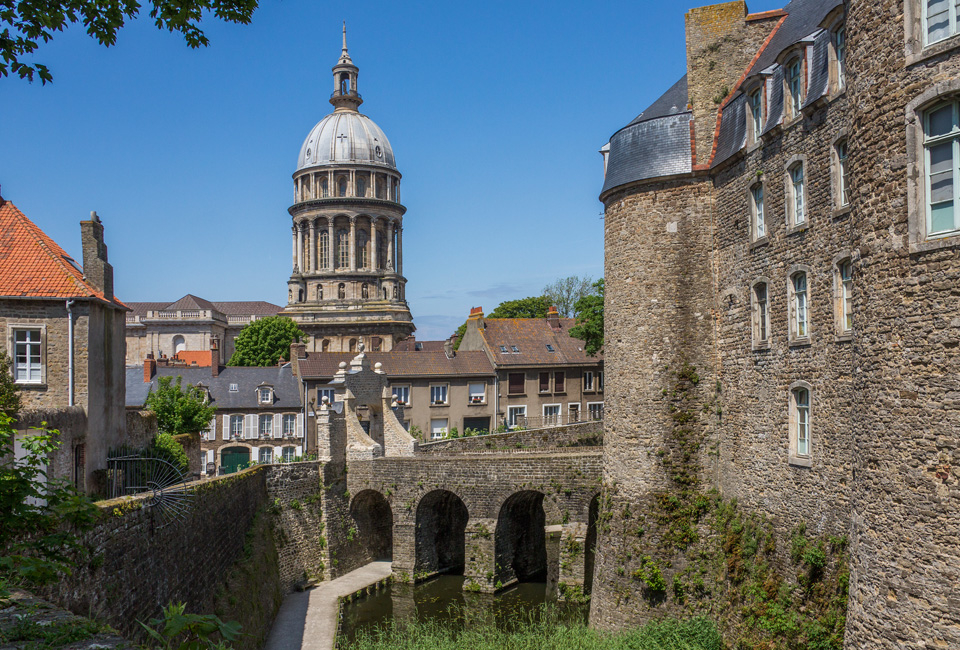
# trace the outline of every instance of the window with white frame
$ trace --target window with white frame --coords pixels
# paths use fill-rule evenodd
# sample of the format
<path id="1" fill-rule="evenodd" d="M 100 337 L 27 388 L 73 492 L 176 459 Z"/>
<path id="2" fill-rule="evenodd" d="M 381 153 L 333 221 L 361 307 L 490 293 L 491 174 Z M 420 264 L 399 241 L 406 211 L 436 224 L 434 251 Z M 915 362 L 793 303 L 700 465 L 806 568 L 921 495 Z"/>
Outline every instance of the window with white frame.
<path id="1" fill-rule="evenodd" d="M 789 117 L 793 118 L 800 115 L 803 97 L 803 73 L 802 58 L 798 56 L 790 60 L 785 67 L 785 82 L 787 86 L 787 94 L 789 113 Z"/>
<path id="2" fill-rule="evenodd" d="M 960 230 L 958 219 L 957 189 L 960 184 L 960 119 L 957 99 L 940 105 L 924 112 L 924 140 L 925 170 L 927 205 L 926 230 L 928 237 L 937 237 Z"/>
<path id="3" fill-rule="evenodd" d="M 272 388 L 268 387 L 260 387 L 258 390 L 258 397 L 259 403 L 264 404 L 268 404 L 272 403 L 273 399 L 273 393 Z"/>
<path id="4" fill-rule="evenodd" d="M 753 305 L 753 342 L 755 346 L 768 344 L 769 340 L 769 303 L 768 284 L 762 281 L 756 283 L 753 287 L 752 295 Z"/>
<path id="5" fill-rule="evenodd" d="M 591 402 L 587 404 L 588 413 L 590 420 L 598 421 L 603 419 L 604 406 L 604 402 Z"/>
<path id="6" fill-rule="evenodd" d="M 763 125 L 763 86 L 753 91 L 749 96 L 749 103 L 753 141 L 754 143 L 759 142 L 762 133 Z"/>
<path id="7" fill-rule="evenodd" d="M 325 397 L 331 405 L 333 404 L 335 396 L 335 389 L 331 388 L 317 388 L 317 394 L 318 404 L 322 404 Z"/>
<path id="8" fill-rule="evenodd" d="M 561 411 L 561 404 L 545 404 L 543 407 L 543 425 L 557 424 L 559 423 Z"/>
<path id="9" fill-rule="evenodd" d="M 391 387 L 392 393 L 396 398 L 397 404 L 406 406 L 410 405 L 410 385 L 396 385 Z"/>
<path id="10" fill-rule="evenodd" d="M 296 448 L 292 446 L 287 446 L 282 448 L 282 458 L 283 462 L 287 463 L 295 461 L 296 456 Z"/>
<path id="11" fill-rule="evenodd" d="M 925 41 L 928 45 L 948 38 L 958 32 L 958 13 L 960 13 L 960 3 L 955 0 L 922 0 Z"/>
<path id="12" fill-rule="evenodd" d="M 526 416 L 526 405 L 522 406 L 509 406 L 507 410 L 507 425 L 512 428 L 524 424 Z"/>
<path id="13" fill-rule="evenodd" d="M 811 402 L 810 398 L 811 392 L 807 386 L 798 386 L 791 389 L 790 394 L 790 444 L 791 456 L 801 459 L 809 459 L 811 453 L 810 434 L 811 425 L 810 410 Z"/>
<path id="14" fill-rule="evenodd" d="M 838 327 L 840 334 L 848 334 L 852 332 L 853 326 L 853 292 L 852 261 L 848 258 L 837 263 L 837 305 Z"/>
<path id="15" fill-rule="evenodd" d="M 580 420 L 580 403 L 577 402 L 573 403 L 568 403 L 568 420 L 570 423 L 579 422 Z"/>
<path id="16" fill-rule="evenodd" d="M 446 436 L 448 429 L 448 418 L 435 418 L 431 420 L 430 428 L 431 439 L 434 440 L 442 439 Z"/>
<path id="17" fill-rule="evenodd" d="M 38 328 L 17 328 L 13 330 L 14 350 L 14 379 L 16 383 L 33 384 L 39 384 L 43 381 L 42 352 L 42 330 Z"/>
<path id="18" fill-rule="evenodd" d="M 205 429 L 201 433 L 201 438 L 204 440 L 211 441 L 215 439 L 215 428 L 216 422 L 215 418 L 212 418 Z"/>
<path id="19" fill-rule="evenodd" d="M 790 308 L 791 334 L 793 339 L 802 339 L 809 336 L 808 310 L 808 295 L 807 272 L 800 271 L 793 274 L 790 279 L 791 309 Z"/>
<path id="20" fill-rule="evenodd" d="M 284 436 L 297 436 L 297 429 L 296 425 L 297 421 L 297 414 L 284 414 L 282 417 L 282 432 Z"/>
<path id="21" fill-rule="evenodd" d="M 750 189 L 751 203 L 751 213 L 753 224 L 753 239 L 758 240 L 766 236 L 764 197 L 764 189 L 762 183 L 757 183 Z"/>
<path id="22" fill-rule="evenodd" d="M 482 382 L 476 382 L 474 383 L 470 383 L 468 387 L 469 395 L 469 400 L 471 404 L 482 404 L 485 400 L 485 391 L 486 385 Z"/>
<path id="23" fill-rule="evenodd" d="M 848 153 L 848 143 L 846 138 L 837 142 L 835 148 L 837 171 L 837 199 L 840 207 L 849 205 L 849 183 L 847 159 Z"/>
<path id="24" fill-rule="evenodd" d="M 841 26 L 834 32 L 834 49 L 836 65 L 836 89 L 839 91 L 845 88 L 845 82 L 846 68 L 845 70 L 846 54 L 845 28 Z"/>
<path id="25" fill-rule="evenodd" d="M 583 392 L 592 392 L 594 389 L 594 373 L 591 371 L 584 371 L 583 376 Z"/>
<path id="26" fill-rule="evenodd" d="M 597 374 L 598 391 L 604 391 L 604 371 L 599 371 Z"/>
<path id="27" fill-rule="evenodd" d="M 273 447 L 259 447 L 259 453 L 258 457 L 259 463 L 265 464 L 269 464 L 273 462 Z"/>
<path id="28" fill-rule="evenodd" d="M 447 404 L 448 388 L 447 384 L 430 385 L 430 399 L 432 405 L 436 405 Z"/>
<path id="29" fill-rule="evenodd" d="M 270 437 L 273 432 L 273 414 L 263 414 L 259 416 L 259 425 L 258 432 L 261 437 Z"/>
<path id="30" fill-rule="evenodd" d="M 787 202 L 789 223 L 790 226 L 800 226 L 806 222 L 805 186 L 805 178 L 804 163 L 801 161 L 792 165 L 788 170 L 787 186 L 788 192 Z"/>
<path id="31" fill-rule="evenodd" d="M 244 415 L 231 415 L 229 420 L 230 424 L 230 435 L 233 437 L 240 438 L 243 434 Z"/>

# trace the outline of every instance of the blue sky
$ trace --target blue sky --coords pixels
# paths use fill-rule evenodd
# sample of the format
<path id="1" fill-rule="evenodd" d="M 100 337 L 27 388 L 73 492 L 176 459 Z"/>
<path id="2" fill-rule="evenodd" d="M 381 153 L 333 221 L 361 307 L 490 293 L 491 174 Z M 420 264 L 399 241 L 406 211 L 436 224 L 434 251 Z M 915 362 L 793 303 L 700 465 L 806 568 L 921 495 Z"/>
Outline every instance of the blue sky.
<path id="1" fill-rule="evenodd" d="M 1 192 L 73 255 L 80 256 L 78 222 L 96 209 L 104 222 L 118 296 L 127 301 L 172 301 L 189 292 L 211 300 L 266 300 L 284 305 L 290 269 L 291 176 L 302 141 L 314 124 L 330 111 L 331 68 L 339 56 L 341 20 L 347 20 L 350 54 L 360 69 L 361 110 L 377 122 L 391 141 L 403 179 L 404 257 L 408 299 L 421 340 L 446 337 L 476 305 L 488 312 L 502 300 L 538 294 L 551 280 L 570 275 L 603 275 L 602 207 L 597 198 L 603 179 L 598 148 L 684 73 L 683 4 L 655 2 L 321 2 L 306 0 L 265 1 L 249 26 L 226 25 L 210 18 L 203 25 L 212 45 L 191 51 L 178 36 L 155 29 L 148 19 L 127 24 L 114 47 L 104 48 L 74 27 L 42 47 L 36 59 L 52 68 L 54 82 L 45 86 L 8 78 L 0 80 Z M 749 3 L 750 11 L 766 11 L 782 4 L 768 1 Z"/>

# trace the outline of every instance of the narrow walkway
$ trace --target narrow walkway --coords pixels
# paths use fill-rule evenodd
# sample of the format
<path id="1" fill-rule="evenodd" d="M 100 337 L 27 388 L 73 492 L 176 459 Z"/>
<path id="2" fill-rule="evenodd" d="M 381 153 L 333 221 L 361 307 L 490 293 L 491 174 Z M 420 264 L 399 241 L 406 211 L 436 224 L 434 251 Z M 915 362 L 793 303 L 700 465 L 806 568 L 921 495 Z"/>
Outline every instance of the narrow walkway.
<path id="1" fill-rule="evenodd" d="M 332 650 L 338 627 L 338 598 L 352 594 L 391 575 L 391 561 L 378 561 L 366 565 L 330 582 L 325 582 L 310 590 L 286 596 L 264 646 L 264 650 Z"/>

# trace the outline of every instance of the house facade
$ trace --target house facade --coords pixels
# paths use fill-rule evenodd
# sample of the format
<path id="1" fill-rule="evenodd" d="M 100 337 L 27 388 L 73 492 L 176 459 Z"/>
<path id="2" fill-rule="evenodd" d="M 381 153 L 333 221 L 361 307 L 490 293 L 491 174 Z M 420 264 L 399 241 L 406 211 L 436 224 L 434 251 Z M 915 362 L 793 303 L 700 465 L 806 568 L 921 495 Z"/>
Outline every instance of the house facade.
<path id="1" fill-rule="evenodd" d="M 51 478 L 67 478 L 85 491 L 94 491 L 94 472 L 105 468 L 108 450 L 122 444 L 127 426 L 123 407 L 124 329 L 126 306 L 113 296 L 113 270 L 107 259 L 103 225 L 95 212 L 81 226 L 83 261 L 82 267 L 11 202 L 0 198 L 0 323 L 4 349 L 12 361 L 11 373 L 19 390 L 24 410 L 38 412 L 51 428 L 60 428 L 61 447 L 50 469 Z M 25 414 L 25 421 L 37 419 Z"/>

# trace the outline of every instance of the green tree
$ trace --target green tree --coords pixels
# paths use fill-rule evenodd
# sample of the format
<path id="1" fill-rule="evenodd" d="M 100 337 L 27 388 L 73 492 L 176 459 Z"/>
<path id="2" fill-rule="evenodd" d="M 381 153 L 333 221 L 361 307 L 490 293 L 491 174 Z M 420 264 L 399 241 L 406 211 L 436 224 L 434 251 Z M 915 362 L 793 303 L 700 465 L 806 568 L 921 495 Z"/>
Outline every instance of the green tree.
<path id="1" fill-rule="evenodd" d="M 281 359 L 289 360 L 290 344 L 306 337 L 292 319 L 280 316 L 273 316 L 254 321 L 242 329 L 235 342 L 235 351 L 228 362 L 228 366 L 275 366 Z"/>
<path id="2" fill-rule="evenodd" d="M 177 376 L 175 384 L 169 376 L 159 378 L 157 391 L 151 391 L 146 400 L 146 407 L 157 415 L 159 432 L 174 435 L 189 433 L 198 433 L 208 427 L 217 409 L 208 404 L 206 394 L 198 387 L 193 386 L 181 387 L 183 377 Z"/>
<path id="3" fill-rule="evenodd" d="M 558 279 L 544 288 L 543 292 L 550 305 L 556 306 L 560 315 L 564 317 L 574 317 L 576 302 L 586 296 L 596 294 L 595 282 L 588 276 L 581 277 L 574 275 Z"/>
<path id="4" fill-rule="evenodd" d="M 486 317 L 494 319 L 519 318 L 545 318 L 547 314 L 547 310 L 550 305 L 548 299 L 544 296 L 537 296 L 502 302 Z"/>
<path id="5" fill-rule="evenodd" d="M 569 330 L 570 335 L 585 342 L 585 351 L 591 356 L 595 355 L 602 350 L 604 342 L 604 279 L 602 278 L 593 285 L 596 290 L 595 294 L 585 296 L 579 299 L 575 306 L 576 325 Z"/>
<path id="6" fill-rule="evenodd" d="M 41 42 L 49 42 L 55 34 L 74 24 L 81 23 L 88 34 L 106 47 L 116 44 L 117 31 L 129 20 L 140 16 L 141 4 L 138 0 L 0 0 L 0 78 L 12 74 L 33 81 L 35 75 L 45 84 L 53 79 L 46 65 L 22 61 L 37 50 Z M 209 41 L 199 26 L 204 12 L 212 12 L 217 18 L 228 22 L 248 24 L 258 4 L 258 0 L 149 0 L 149 14 L 157 28 L 180 33 L 189 47 L 194 48 L 208 45 Z"/>
<path id="7" fill-rule="evenodd" d="M 21 401 L 18 389 L 10 373 L 12 363 L 8 355 L 4 352 L 0 350 L 0 414 L 5 414 L 13 418 L 21 407 Z"/>

